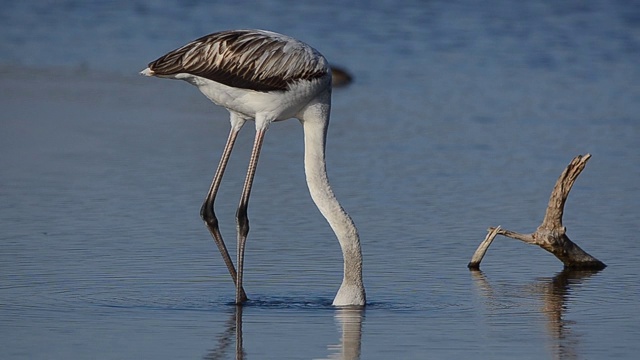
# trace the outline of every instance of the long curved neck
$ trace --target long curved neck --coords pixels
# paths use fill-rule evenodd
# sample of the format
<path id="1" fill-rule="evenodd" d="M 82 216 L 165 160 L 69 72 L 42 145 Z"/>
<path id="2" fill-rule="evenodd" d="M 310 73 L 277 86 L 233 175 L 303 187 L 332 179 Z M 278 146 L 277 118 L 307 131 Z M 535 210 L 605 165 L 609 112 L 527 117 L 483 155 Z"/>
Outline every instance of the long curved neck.
<path id="1" fill-rule="evenodd" d="M 325 98 L 320 101 L 309 105 L 302 114 L 301 121 L 304 131 L 304 137 L 305 149 L 304 162 L 306 178 L 311 197 L 321 213 L 327 220 L 337 237 L 342 250 L 344 262 L 344 275 L 342 284 L 332 305 L 341 306 L 355 305 L 364 306 L 366 301 L 362 277 L 362 258 L 360 241 L 357 229 L 350 217 L 337 200 L 332 190 L 327 176 L 325 159 L 326 137 L 329 121 L 330 101 Z"/>

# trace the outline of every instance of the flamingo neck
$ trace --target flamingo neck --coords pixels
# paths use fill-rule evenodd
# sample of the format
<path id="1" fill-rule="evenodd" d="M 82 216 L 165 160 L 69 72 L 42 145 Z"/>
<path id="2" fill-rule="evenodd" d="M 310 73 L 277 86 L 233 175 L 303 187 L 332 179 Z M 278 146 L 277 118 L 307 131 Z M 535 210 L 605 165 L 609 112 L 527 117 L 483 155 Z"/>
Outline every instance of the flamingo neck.
<path id="1" fill-rule="evenodd" d="M 305 152 L 304 161 L 306 178 L 311 197 L 319 210 L 326 219 L 336 235 L 342 250 L 344 262 L 344 274 L 342 284 L 333 302 L 333 306 L 365 306 L 366 299 L 362 276 L 362 258 L 360 241 L 357 229 L 350 217 L 337 200 L 332 190 L 327 176 L 325 159 L 326 137 L 329 120 L 330 103 L 325 101 L 308 106 L 301 117 L 304 131 Z"/>

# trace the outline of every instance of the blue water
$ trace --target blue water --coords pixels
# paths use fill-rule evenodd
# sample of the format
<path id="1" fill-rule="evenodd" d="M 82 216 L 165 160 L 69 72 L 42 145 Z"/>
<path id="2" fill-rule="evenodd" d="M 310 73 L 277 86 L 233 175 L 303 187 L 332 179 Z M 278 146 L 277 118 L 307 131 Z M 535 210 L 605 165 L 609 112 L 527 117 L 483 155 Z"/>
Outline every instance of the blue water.
<path id="1" fill-rule="evenodd" d="M 238 1 L 226 3 L 163 1 L 24 1 L 3 3 L 0 24 L 0 359 L 136 358 L 271 359 L 462 359 L 563 359 L 636 358 L 640 348 L 640 284 L 638 280 L 640 188 L 640 3 L 636 1 L 533 1 L 519 4 L 503 1 L 376 1 L 345 6 L 340 2 Z M 337 196 L 353 218 L 362 236 L 368 305 L 365 310 L 334 309 L 330 304 L 341 281 L 341 254 L 333 234 L 307 194 L 302 165 L 302 132 L 297 120 L 274 124 L 267 135 L 252 195 L 244 282 L 251 301 L 239 310 L 232 303 L 235 289 L 198 213 L 228 132 L 228 116 L 186 83 L 139 77 L 138 72 L 160 55 L 206 33 L 233 28 L 265 28 L 303 39 L 355 76 L 352 86 L 335 90 L 328 144 L 328 170 Z M 540 248 L 498 237 L 482 263 L 482 273 L 470 272 L 465 266 L 490 225 L 530 233 L 540 224 L 554 181 L 574 156 L 587 153 L 593 156 L 575 184 L 566 205 L 564 221 L 569 237 L 609 267 L 599 272 L 563 272 L 561 262 Z M 223 234 L 233 250 L 235 212 L 253 138 L 250 125 L 240 135 L 216 205 Z"/>

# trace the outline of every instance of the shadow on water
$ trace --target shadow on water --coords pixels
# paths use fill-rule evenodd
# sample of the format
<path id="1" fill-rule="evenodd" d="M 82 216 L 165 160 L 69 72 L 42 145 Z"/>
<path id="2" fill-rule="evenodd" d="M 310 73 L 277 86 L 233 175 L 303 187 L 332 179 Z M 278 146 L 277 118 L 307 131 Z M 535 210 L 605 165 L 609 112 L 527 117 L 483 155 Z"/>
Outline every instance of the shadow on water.
<path id="1" fill-rule="evenodd" d="M 331 353 L 326 359 L 356 360 L 360 359 L 362 330 L 362 324 L 364 309 L 360 308 L 345 308 L 335 309 L 334 317 L 340 329 L 340 343 L 337 345 L 328 344 L 327 348 Z M 234 305 L 234 309 L 227 322 L 225 331 L 217 337 L 217 346 L 202 358 L 208 360 L 226 359 L 230 351 L 233 344 L 235 343 L 234 353 L 236 360 L 246 359 L 246 354 L 243 347 L 243 333 L 242 329 L 243 321 L 243 306 Z M 272 305 L 265 302 L 259 302 L 264 305 L 272 306 Z M 248 306 L 256 306 L 255 302 Z M 281 306 L 284 304 L 275 304 L 274 306 Z"/>
<path id="2" fill-rule="evenodd" d="M 578 359 L 579 337 L 571 328 L 577 324 L 566 319 L 567 312 L 570 307 L 573 292 L 585 281 L 602 270 L 576 270 L 564 269 L 551 278 L 541 278 L 529 284 L 526 288 L 527 292 L 539 296 L 543 304 L 540 310 L 546 317 L 546 326 L 549 337 L 553 340 L 551 348 L 555 359 Z M 485 275 L 480 271 L 470 271 L 478 288 L 490 304 L 498 304 L 501 298 L 507 297 L 511 294 L 502 294 L 494 289 Z"/>

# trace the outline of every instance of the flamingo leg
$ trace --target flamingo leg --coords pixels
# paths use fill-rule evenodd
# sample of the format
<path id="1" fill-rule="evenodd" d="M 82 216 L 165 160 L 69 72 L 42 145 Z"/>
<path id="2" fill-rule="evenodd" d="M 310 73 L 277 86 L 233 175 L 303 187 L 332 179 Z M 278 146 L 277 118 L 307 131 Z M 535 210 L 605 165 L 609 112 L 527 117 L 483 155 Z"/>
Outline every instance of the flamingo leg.
<path id="1" fill-rule="evenodd" d="M 237 288 L 237 273 L 223 239 L 219 229 L 218 219 L 215 214 L 214 207 L 215 199 L 227 164 L 238 134 L 242 126 L 241 122 L 239 126 L 232 126 L 219 164 L 217 168 L 208 193 L 201 208 L 200 214 L 213 238 L 224 261 L 233 280 Z M 243 300 L 247 298 L 241 285 L 236 291 Z"/>
<path id="2" fill-rule="evenodd" d="M 240 202 L 236 213 L 237 229 L 237 261 L 238 269 L 236 287 L 236 304 L 241 304 L 247 299 L 245 298 L 242 285 L 243 281 L 243 272 L 245 245 L 249 229 L 249 220 L 247 215 L 248 203 L 260 153 L 262 146 L 266 129 L 257 130 L 254 142 L 253 148 Z"/>

